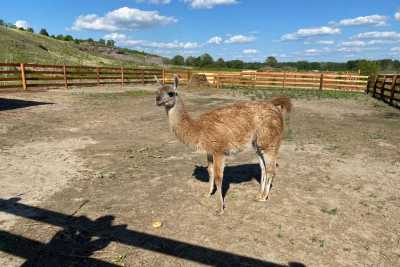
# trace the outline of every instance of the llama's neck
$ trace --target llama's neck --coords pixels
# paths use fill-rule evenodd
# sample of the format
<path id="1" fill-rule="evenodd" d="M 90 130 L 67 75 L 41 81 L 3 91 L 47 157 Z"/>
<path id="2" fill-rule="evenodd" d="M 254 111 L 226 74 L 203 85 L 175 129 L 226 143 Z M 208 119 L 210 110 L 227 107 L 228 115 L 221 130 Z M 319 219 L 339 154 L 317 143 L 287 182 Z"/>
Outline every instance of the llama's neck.
<path id="1" fill-rule="evenodd" d="M 167 109 L 168 116 L 170 128 L 171 130 L 182 143 L 190 145 L 198 145 L 199 133 L 195 121 L 191 118 L 186 109 L 182 99 L 177 95 L 176 103 L 173 108 Z"/>

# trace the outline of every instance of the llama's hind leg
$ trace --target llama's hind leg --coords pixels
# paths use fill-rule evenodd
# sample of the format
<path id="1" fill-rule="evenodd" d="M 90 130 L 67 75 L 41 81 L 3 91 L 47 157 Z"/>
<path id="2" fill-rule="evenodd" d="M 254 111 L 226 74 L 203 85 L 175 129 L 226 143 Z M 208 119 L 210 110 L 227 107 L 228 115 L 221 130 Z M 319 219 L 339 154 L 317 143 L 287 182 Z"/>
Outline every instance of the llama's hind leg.
<path id="1" fill-rule="evenodd" d="M 259 160 L 260 170 L 261 168 L 260 186 L 260 191 L 258 197 L 257 195 L 257 200 L 262 200 L 265 191 L 266 185 L 266 178 L 267 180 L 266 171 L 266 164 L 265 160 L 264 155 L 261 151 L 257 151 L 257 155 Z"/>
<path id="2" fill-rule="evenodd" d="M 266 178 L 267 176 L 265 190 L 263 197 L 262 195 L 262 200 L 265 201 L 268 199 L 272 186 L 273 180 L 276 174 L 276 157 L 277 159 L 276 153 L 266 153 L 268 154 L 264 154 L 267 158 L 268 162 L 266 166 Z"/>
<path id="3" fill-rule="evenodd" d="M 207 156 L 208 168 L 207 166 L 209 177 L 209 184 L 210 186 L 208 195 L 209 197 L 213 194 L 215 186 L 214 168 L 214 163 L 213 156 L 211 154 L 207 154 Z"/>
<path id="4" fill-rule="evenodd" d="M 219 198 L 218 203 L 219 203 L 217 211 L 217 214 L 223 214 L 225 205 L 224 207 L 223 188 L 222 189 L 223 182 L 224 162 L 224 156 L 219 154 L 215 154 L 213 155 L 214 163 L 214 171 L 215 181 Z"/>

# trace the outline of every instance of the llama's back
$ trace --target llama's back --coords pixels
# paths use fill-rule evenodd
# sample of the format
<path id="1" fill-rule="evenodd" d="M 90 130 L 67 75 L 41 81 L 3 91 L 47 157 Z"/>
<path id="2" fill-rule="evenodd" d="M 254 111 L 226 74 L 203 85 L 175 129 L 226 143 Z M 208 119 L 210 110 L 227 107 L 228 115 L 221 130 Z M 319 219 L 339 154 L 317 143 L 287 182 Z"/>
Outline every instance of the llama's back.
<path id="1" fill-rule="evenodd" d="M 238 152 L 243 150 L 247 147 L 252 146 L 255 141 L 268 144 L 268 140 L 280 139 L 283 131 L 283 122 L 281 109 L 276 105 L 269 101 L 246 101 L 223 107 L 202 114 L 195 122 L 201 130 L 198 147 L 204 151 L 221 152 L 228 154 Z"/>

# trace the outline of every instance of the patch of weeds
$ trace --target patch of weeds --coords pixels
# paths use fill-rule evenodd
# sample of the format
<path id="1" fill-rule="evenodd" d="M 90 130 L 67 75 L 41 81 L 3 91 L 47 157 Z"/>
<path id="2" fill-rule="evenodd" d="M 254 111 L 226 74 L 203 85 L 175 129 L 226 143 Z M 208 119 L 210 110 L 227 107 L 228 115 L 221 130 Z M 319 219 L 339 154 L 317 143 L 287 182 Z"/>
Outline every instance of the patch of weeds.
<path id="1" fill-rule="evenodd" d="M 140 90 L 136 90 L 134 91 L 116 92 L 88 93 L 77 93 L 78 95 L 82 95 L 89 98 L 104 99 L 116 99 L 122 97 L 141 97 L 151 95 L 153 95 L 153 93 L 148 91 Z"/>
<path id="2" fill-rule="evenodd" d="M 334 216 L 337 215 L 338 208 L 337 210 L 337 208 L 329 209 L 323 208 L 322 207 L 321 212 Z"/>
<path id="3" fill-rule="evenodd" d="M 311 238 L 312 243 L 319 243 L 319 247 L 322 248 L 325 246 L 325 240 L 321 239 L 317 238 L 319 237 L 313 236 Z"/>
<path id="4" fill-rule="evenodd" d="M 282 232 L 282 225 L 279 225 L 278 228 L 278 232 L 277 236 L 278 238 L 282 238 L 283 237 Z"/>
<path id="5" fill-rule="evenodd" d="M 371 140 L 384 140 L 385 138 L 383 134 L 378 132 L 370 132 L 372 133 L 368 133 L 368 138 Z"/>
<path id="6" fill-rule="evenodd" d="M 245 96 L 251 95 L 253 99 L 267 99 L 276 96 L 280 96 L 284 95 L 294 99 L 314 99 L 318 98 L 323 99 L 355 99 L 359 98 L 364 97 L 364 94 L 359 92 L 335 91 L 322 91 L 311 89 L 307 89 L 285 88 L 287 89 L 279 88 L 262 88 L 258 89 L 246 88 L 232 88 L 230 89 L 225 89 L 240 93 Z"/>
<path id="7" fill-rule="evenodd" d="M 287 128 L 289 129 L 285 130 L 284 135 L 284 139 L 288 141 L 293 141 L 294 139 L 293 134 L 293 130 L 291 128 Z"/>

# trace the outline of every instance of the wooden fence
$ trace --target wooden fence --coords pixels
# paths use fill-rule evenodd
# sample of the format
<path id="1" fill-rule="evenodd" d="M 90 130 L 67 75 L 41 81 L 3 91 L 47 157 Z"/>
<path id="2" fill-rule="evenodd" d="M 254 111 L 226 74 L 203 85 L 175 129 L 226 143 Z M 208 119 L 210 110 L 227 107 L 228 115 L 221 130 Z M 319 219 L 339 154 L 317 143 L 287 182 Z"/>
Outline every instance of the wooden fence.
<path id="1" fill-rule="evenodd" d="M 291 88 L 325 90 L 358 91 L 365 91 L 368 80 L 368 76 L 364 76 L 349 74 L 321 73 L 309 72 L 258 72 L 254 71 L 232 72 L 208 72 L 177 69 L 135 68 L 113 67 L 102 67 L 55 65 L 25 64 L 13 63 L 0 63 L 0 90 L 14 88 L 21 88 L 24 90 L 42 87 L 63 87 L 67 88 L 73 86 L 94 86 L 112 84 L 119 84 L 123 86 L 127 84 L 149 84 L 155 82 L 154 76 L 156 76 L 165 83 L 172 83 L 173 79 L 173 74 L 178 74 L 181 78 L 181 84 L 188 84 L 192 76 L 198 74 L 205 75 L 210 85 L 216 88 L 233 87 L 260 88 Z"/>
<path id="2" fill-rule="evenodd" d="M 396 106 L 400 107 L 400 74 L 392 74 L 388 75 L 379 75 L 372 81 L 370 81 L 367 87 L 367 93 L 372 93 L 373 97 L 380 99 L 392 105 L 396 105 Z"/>

